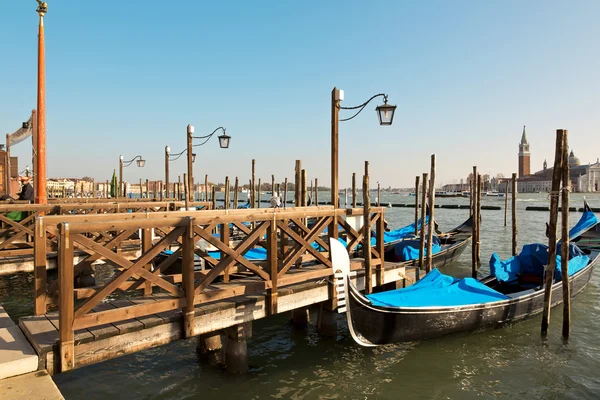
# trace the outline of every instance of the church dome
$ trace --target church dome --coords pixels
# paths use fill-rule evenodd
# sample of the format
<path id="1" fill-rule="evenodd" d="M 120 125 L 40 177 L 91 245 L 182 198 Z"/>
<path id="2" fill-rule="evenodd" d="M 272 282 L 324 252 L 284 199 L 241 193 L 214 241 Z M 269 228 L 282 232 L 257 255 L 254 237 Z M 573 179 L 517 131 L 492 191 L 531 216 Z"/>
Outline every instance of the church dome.
<path id="1" fill-rule="evenodd" d="M 569 155 L 569 166 L 580 166 L 580 160 L 574 154 L 573 150 L 572 149 Z"/>

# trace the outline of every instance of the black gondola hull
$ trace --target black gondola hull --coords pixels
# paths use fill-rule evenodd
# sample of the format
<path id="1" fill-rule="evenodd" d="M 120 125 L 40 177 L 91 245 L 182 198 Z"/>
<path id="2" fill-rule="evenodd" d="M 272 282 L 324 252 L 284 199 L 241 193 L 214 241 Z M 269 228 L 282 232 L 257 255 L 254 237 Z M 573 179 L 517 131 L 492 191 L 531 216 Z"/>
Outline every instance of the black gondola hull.
<path id="1" fill-rule="evenodd" d="M 543 309 L 544 292 L 540 290 L 511 299 L 502 301 L 468 306 L 448 307 L 389 307 L 375 307 L 348 281 L 347 315 L 349 327 L 353 336 L 357 342 L 365 346 L 379 345 L 438 337 L 454 333 L 496 328 L 510 322 L 520 321 L 540 313 Z M 575 296 L 588 286 L 597 257 L 585 268 L 574 275 L 570 279 L 571 297 Z M 562 283 L 554 283 L 552 290 L 552 307 L 562 303 Z"/>

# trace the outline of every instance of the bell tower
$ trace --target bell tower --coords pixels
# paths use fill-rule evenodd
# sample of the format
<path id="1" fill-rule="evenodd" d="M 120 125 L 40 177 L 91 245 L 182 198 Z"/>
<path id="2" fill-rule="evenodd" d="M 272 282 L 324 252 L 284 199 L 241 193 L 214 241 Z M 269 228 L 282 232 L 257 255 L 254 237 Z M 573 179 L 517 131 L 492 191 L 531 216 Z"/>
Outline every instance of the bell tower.
<path id="1" fill-rule="evenodd" d="M 530 158 L 529 143 L 527 140 L 525 127 L 524 125 L 520 144 L 519 145 L 519 177 L 530 175 Z"/>

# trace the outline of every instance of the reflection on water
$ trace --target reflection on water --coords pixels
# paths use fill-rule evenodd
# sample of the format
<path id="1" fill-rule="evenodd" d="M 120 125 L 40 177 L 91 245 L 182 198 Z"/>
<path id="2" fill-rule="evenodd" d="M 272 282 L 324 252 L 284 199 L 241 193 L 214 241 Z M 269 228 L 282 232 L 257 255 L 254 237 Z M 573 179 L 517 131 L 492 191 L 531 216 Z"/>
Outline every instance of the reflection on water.
<path id="1" fill-rule="evenodd" d="M 338 316 L 338 334 L 336 339 L 320 338 L 312 324 L 304 332 L 293 329 L 286 314 L 255 322 L 249 346 L 250 372 L 244 376 L 231 376 L 220 369 L 197 362 L 194 339 L 180 341 L 56 376 L 55 380 L 67 399 L 225 399 L 229 398 L 252 399 L 274 398 L 279 399 L 414 399 L 549 398 L 600 399 L 600 288 L 600 279 L 596 271 L 590 285 L 573 303 L 571 339 L 565 345 L 560 338 L 561 316 L 560 308 L 553 310 L 549 337 L 543 341 L 539 334 L 539 318 L 492 331 L 461 334 L 433 340 L 370 348 L 358 347 L 350 336 L 342 316 Z M 483 210 L 482 215 L 482 273 L 487 270 L 487 261 L 494 250 L 504 257 L 511 254 L 511 229 L 503 226 L 504 212 Z M 519 243 L 546 241 L 544 231 L 548 213 L 523 211 L 527 205 L 547 205 L 546 195 L 531 195 L 519 203 Z M 28 274 L 0 278 L 0 300 L 11 310 L 22 314 L 31 311 L 32 277 Z M 450 229 L 467 219 L 467 210 L 436 209 L 436 217 L 442 230 Z M 407 208 L 386 209 L 386 218 L 392 226 L 406 225 L 414 218 L 414 210 Z M 467 277 L 470 273 L 470 247 L 458 262 L 444 272 Z M 411 196 L 381 196 L 384 202 L 408 203 L 415 200 Z M 439 199 L 438 203 L 467 203 L 468 199 Z M 580 208 L 582 196 L 572 195 L 572 205 Z M 600 208 L 600 197 L 591 197 L 590 204 Z M 504 205 L 502 200 L 483 199 L 490 204 Z M 571 213 L 572 225 L 578 220 L 579 213 Z M 326 200 L 325 194 L 320 194 L 320 200 Z M 311 321 L 317 320 L 313 311 Z"/>

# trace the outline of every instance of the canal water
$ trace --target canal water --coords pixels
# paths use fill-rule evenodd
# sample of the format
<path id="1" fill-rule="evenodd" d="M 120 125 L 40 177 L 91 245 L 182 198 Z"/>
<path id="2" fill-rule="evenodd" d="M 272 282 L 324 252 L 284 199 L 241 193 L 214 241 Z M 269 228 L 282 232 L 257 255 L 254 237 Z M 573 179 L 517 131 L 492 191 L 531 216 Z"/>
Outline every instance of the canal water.
<path id="1" fill-rule="evenodd" d="M 600 399 L 600 275 L 596 270 L 589 286 L 572 304 L 572 334 L 567 344 L 561 340 L 561 308 L 553 309 L 549 336 L 545 339 L 540 339 L 540 317 L 491 331 L 461 334 L 437 339 L 371 348 L 360 348 L 350 336 L 343 316 L 338 316 L 338 333 L 335 339 L 320 338 L 315 329 L 316 312 L 311 313 L 311 324 L 306 330 L 296 330 L 289 325 L 289 316 L 282 315 L 254 322 L 253 337 L 248 341 L 250 372 L 244 376 L 232 376 L 218 368 L 199 362 L 195 354 L 196 340 L 184 340 L 55 376 L 55 381 L 66 399 L 396 399 L 468 399 L 497 398 Z M 504 211 L 482 211 L 481 243 L 482 273 L 486 272 L 490 255 L 496 251 L 503 259 L 511 254 L 510 208 L 508 226 L 504 227 Z M 546 194 L 522 195 L 518 199 L 519 246 L 532 242 L 547 242 L 544 233 L 548 212 L 525 211 L 525 207 L 536 205 L 548 206 L 549 202 Z M 31 312 L 32 274 L 21 275 L 0 278 L 0 300 L 13 318 Z M 467 218 L 469 210 L 435 209 L 435 217 L 442 230 L 452 229 Z M 388 208 L 385 215 L 392 228 L 406 225 L 414 219 L 414 210 L 410 208 Z M 461 276 L 470 275 L 470 246 L 457 263 L 443 272 Z M 414 197 L 396 194 L 382 194 L 382 203 L 414 203 Z M 468 204 L 468 199 L 436 199 L 441 204 Z M 504 200 L 484 197 L 483 204 L 504 206 Z M 581 208 L 584 196 L 572 194 L 570 204 Z M 600 196 L 587 196 L 592 207 L 600 207 Z M 580 213 L 570 213 L 571 226 L 579 219 Z M 328 200 L 323 192 L 319 200 Z"/>

